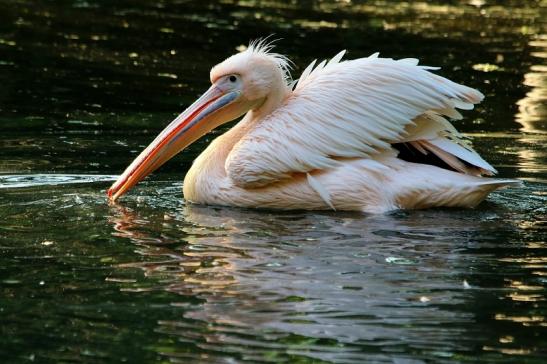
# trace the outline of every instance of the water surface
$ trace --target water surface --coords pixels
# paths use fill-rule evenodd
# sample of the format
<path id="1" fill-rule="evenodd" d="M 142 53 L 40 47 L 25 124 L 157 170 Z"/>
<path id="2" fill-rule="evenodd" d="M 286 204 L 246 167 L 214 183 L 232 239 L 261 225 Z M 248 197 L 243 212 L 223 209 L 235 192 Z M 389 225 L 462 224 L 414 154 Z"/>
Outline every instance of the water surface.
<path id="1" fill-rule="evenodd" d="M 241 362 L 430 363 L 544 363 L 547 357 L 547 257 L 545 224 L 547 215 L 546 84 L 545 1 L 449 1 L 445 2 L 343 1 L 232 1 L 212 2 L 160 1 L 0 1 L 0 333 L 0 361 L 8 363 L 52 362 L 117 363 L 237 363 Z M 376 214 L 260 211 L 187 205 L 182 198 L 182 179 L 191 162 L 220 130 L 208 135 L 147 179 L 118 204 L 108 204 L 104 191 L 131 160 L 179 112 L 208 87 L 208 69 L 255 38 L 275 33 L 279 50 L 295 61 L 295 78 L 313 58 L 328 58 L 347 47 L 350 59 L 377 52 L 390 57 L 419 57 L 425 64 L 443 67 L 438 73 L 482 90 L 488 98 L 456 125 L 473 139 L 477 150 L 499 170 L 501 177 L 522 179 L 524 187 L 499 191 L 474 210 L 442 209 Z"/>

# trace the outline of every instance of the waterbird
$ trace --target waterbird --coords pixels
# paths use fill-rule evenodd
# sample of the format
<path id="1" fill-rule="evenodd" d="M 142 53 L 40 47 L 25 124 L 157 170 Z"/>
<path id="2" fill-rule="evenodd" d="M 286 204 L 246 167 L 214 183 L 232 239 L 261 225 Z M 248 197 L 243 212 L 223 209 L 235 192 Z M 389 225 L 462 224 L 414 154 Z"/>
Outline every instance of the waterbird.
<path id="1" fill-rule="evenodd" d="M 450 121 L 463 118 L 457 109 L 470 110 L 485 97 L 478 90 L 456 83 L 433 72 L 439 68 L 420 65 L 418 60 L 413 58 L 399 59 L 383 58 L 377 53 L 365 58 L 343 60 L 344 50 L 328 61 L 312 62 L 302 73 L 298 80 L 292 81 L 290 74 L 292 63 L 287 57 L 275 52 L 271 42 L 260 40 L 251 43 L 247 48 L 213 67 L 210 73 L 211 87 L 189 107 L 174 119 L 128 167 L 107 192 L 110 200 L 115 201 L 141 180 L 203 135 L 225 123 L 244 116 L 237 124 L 210 143 L 189 169 L 183 184 L 184 198 L 191 203 L 266 209 L 345 210 L 380 213 L 398 209 L 414 209 L 444 206 L 455 207 L 475 207 L 492 191 L 519 182 L 515 180 L 488 178 L 497 171 L 473 149 L 470 140 L 457 131 Z"/>

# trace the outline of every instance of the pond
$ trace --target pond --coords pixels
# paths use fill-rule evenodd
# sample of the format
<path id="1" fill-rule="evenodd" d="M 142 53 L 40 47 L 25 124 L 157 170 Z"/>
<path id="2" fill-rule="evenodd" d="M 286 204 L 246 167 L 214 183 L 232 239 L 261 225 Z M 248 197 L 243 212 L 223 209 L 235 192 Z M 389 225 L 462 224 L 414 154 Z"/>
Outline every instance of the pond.
<path id="1" fill-rule="evenodd" d="M 546 1 L 494 1 L 486 0 L 414 2 L 378 1 L 209 1 L 0 0 L 0 335 L 0 361 L 7 363 L 264 363 L 486 363 L 544 363 L 547 358 L 547 149 L 547 36 L 545 28 Z M 192 161 L 222 129 L 207 135 L 136 187 L 117 204 L 108 204 L 105 189 L 170 120 L 208 88 L 208 69 L 247 44 L 249 40 L 274 34 L 278 50 L 294 60 L 294 78 L 315 58 L 329 58 L 344 48 L 352 59 L 376 53 L 392 58 L 419 57 L 424 64 L 443 67 L 437 73 L 481 90 L 487 99 L 455 125 L 473 139 L 477 150 L 497 168 L 501 177 L 522 179 L 524 186 L 495 192 L 475 210 L 439 209 L 372 215 L 354 213 L 257 211 L 186 204 L 182 197 L 182 180 Z"/>

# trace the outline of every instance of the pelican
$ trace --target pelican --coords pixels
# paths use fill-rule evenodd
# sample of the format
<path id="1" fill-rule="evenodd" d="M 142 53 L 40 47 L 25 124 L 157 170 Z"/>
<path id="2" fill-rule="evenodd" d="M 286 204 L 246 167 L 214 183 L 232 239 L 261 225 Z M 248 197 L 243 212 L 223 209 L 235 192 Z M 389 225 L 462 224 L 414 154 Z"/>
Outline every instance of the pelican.
<path id="1" fill-rule="evenodd" d="M 493 190 L 518 182 L 514 180 L 485 178 L 497 171 L 472 149 L 470 141 L 460 134 L 448 120 L 463 118 L 456 109 L 470 110 L 485 97 L 479 91 L 451 81 L 432 72 L 438 68 L 419 65 L 417 59 L 400 59 L 380 58 L 377 53 L 365 58 L 343 60 L 344 50 L 328 61 L 310 63 L 297 81 L 291 81 L 290 73 L 291 63 L 286 56 L 273 52 L 272 44 L 262 40 L 251 43 L 245 50 L 230 57 L 212 68 L 210 75 L 212 85 L 202 96 L 171 122 L 129 166 L 107 192 L 113 202 L 168 160 L 205 134 L 223 124 L 245 115 L 236 125 L 213 141 L 194 162 L 185 177 L 183 191 L 186 200 L 192 203 L 253 208 L 323 210 L 354 210 L 372 213 L 380 213 L 396 209 L 415 209 L 441 206 L 474 207 Z"/>

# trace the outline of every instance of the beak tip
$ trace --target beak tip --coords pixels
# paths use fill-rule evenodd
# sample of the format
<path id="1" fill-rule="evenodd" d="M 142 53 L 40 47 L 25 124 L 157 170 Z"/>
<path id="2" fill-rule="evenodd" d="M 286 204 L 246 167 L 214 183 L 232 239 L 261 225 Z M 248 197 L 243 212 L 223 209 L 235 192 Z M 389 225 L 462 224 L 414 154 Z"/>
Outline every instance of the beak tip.
<path id="1" fill-rule="evenodd" d="M 118 195 L 114 194 L 114 189 L 115 188 L 111 187 L 107 190 L 107 196 L 109 201 L 114 202 L 116 200 L 117 196 Z"/>

